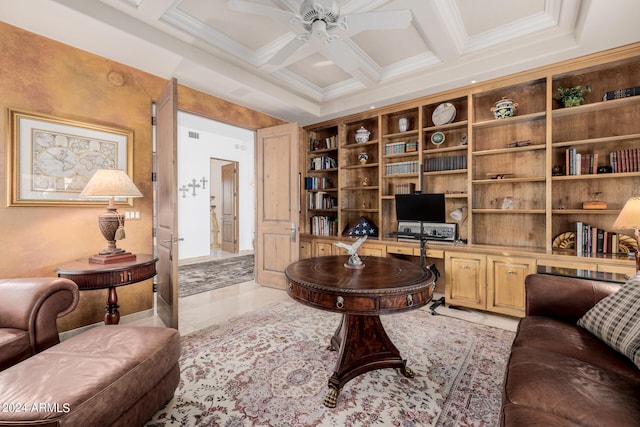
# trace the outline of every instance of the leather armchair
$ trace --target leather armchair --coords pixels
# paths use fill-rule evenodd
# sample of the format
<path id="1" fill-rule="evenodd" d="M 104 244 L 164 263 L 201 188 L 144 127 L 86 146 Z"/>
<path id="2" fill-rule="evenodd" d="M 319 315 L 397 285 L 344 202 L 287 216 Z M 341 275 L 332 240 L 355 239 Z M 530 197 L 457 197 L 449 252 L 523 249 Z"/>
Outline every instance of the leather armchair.
<path id="1" fill-rule="evenodd" d="M 11 279 L 0 279 L 0 371 L 18 363 L 60 342 L 57 327 L 56 319 L 65 315 L 74 310 L 78 303 L 79 293 L 77 285 L 71 280 L 60 278 L 15 278 Z"/>

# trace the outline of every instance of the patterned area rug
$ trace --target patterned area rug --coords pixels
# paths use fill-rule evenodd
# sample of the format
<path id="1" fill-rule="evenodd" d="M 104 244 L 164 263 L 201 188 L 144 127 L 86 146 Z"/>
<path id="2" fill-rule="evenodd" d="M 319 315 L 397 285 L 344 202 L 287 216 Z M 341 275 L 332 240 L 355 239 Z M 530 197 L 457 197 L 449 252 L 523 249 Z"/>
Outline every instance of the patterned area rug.
<path id="1" fill-rule="evenodd" d="M 413 379 L 406 378 L 394 369 L 382 369 L 360 375 L 346 384 L 339 395 L 336 408 L 327 408 L 322 404 L 338 353 L 327 350 L 329 340 L 339 322 L 339 315 L 307 307 L 293 301 L 285 301 L 273 304 L 263 309 L 193 333 L 182 338 L 181 379 L 173 399 L 149 422 L 148 426 L 369 426 L 494 426 L 498 424 L 503 375 L 514 333 L 443 316 L 432 316 L 426 308 L 382 317 L 386 330 L 415 374 Z"/>
<path id="2" fill-rule="evenodd" d="M 194 264 L 179 267 L 179 297 L 184 297 L 252 280 L 254 279 L 254 256 L 253 254 Z"/>

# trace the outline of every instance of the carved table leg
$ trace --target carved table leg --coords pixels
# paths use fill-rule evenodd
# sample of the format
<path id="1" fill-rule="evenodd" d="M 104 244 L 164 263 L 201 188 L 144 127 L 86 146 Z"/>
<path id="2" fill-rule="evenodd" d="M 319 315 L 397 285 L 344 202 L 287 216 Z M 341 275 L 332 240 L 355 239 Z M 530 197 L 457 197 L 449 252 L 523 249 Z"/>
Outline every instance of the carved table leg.
<path id="1" fill-rule="evenodd" d="M 106 312 L 104 321 L 106 325 L 113 324 L 119 324 L 120 314 L 118 310 L 119 306 L 117 303 L 118 299 L 116 290 L 115 286 L 108 289 L 108 296 L 105 311 Z"/>
<path id="2" fill-rule="evenodd" d="M 406 361 L 401 358 L 400 353 L 386 333 L 378 315 L 353 315 L 345 314 L 333 337 L 329 349 L 339 350 L 335 371 L 329 380 L 329 389 L 324 399 L 324 405 L 328 407 L 335 407 L 336 401 L 341 389 L 348 381 L 361 374 L 375 369 L 390 368 L 398 369 L 406 377 L 411 378 L 415 375 L 412 370 L 406 366 Z"/>

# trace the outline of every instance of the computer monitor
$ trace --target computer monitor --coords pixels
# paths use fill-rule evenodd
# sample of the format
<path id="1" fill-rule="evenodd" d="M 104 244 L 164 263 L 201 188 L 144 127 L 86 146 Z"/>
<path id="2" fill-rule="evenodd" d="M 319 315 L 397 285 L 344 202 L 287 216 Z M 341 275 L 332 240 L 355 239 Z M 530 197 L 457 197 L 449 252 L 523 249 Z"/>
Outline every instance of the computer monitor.
<path id="1" fill-rule="evenodd" d="M 397 221 L 408 221 L 425 222 L 446 223 L 445 200 L 445 195 L 442 193 L 436 193 L 432 194 L 426 193 L 417 193 L 413 194 L 395 194 L 396 212 L 396 217 Z"/>

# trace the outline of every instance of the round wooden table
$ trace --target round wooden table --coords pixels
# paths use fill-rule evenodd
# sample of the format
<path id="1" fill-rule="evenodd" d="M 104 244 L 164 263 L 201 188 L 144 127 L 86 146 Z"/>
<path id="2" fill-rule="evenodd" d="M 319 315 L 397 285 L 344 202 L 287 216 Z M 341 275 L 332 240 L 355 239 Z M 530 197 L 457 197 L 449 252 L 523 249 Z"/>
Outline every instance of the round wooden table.
<path id="1" fill-rule="evenodd" d="M 329 349 L 339 351 L 335 371 L 329 379 L 329 389 L 324 399 L 324 406 L 335 407 L 340 390 L 348 381 L 361 374 L 372 370 L 384 368 L 397 368 L 407 377 L 413 377 L 413 372 L 406 366 L 406 362 L 385 331 L 379 316 L 415 309 L 426 305 L 432 298 L 435 280 L 432 273 L 416 264 L 405 260 L 380 257 L 362 257 L 365 267 L 361 269 L 351 269 L 344 266 L 349 256 L 309 257 L 289 265 L 285 271 L 288 296 L 308 306 L 343 314 L 342 319 L 331 340 Z"/>

